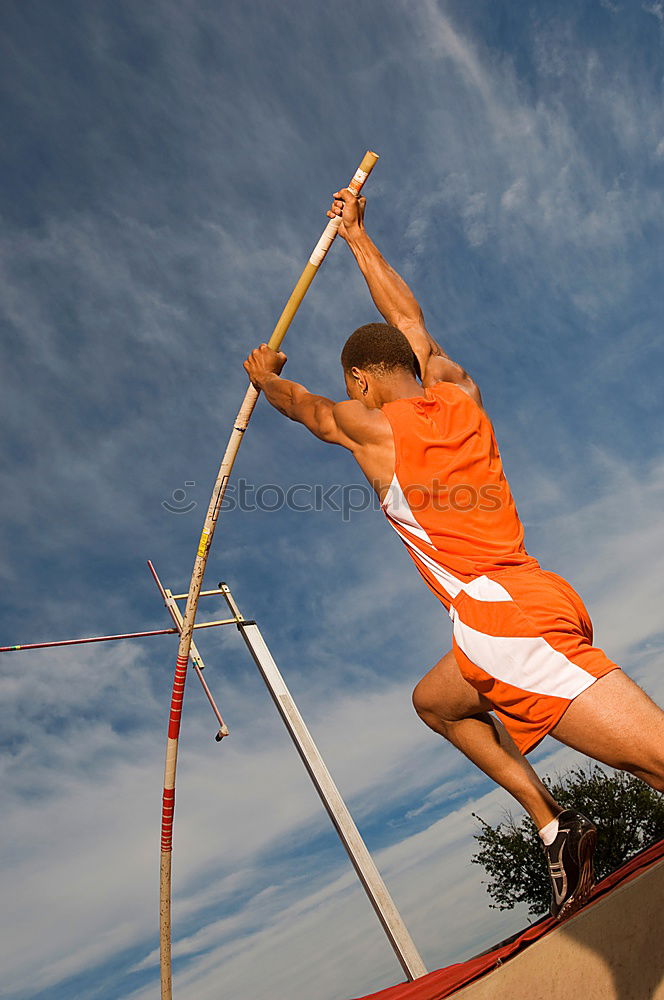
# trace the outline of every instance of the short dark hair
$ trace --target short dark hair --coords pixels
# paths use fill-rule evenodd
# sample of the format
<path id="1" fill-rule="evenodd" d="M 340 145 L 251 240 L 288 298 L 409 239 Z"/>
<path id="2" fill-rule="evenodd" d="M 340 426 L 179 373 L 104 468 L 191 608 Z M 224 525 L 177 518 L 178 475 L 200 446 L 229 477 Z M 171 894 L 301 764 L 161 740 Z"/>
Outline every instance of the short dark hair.
<path id="1" fill-rule="evenodd" d="M 341 363 L 345 372 L 349 372 L 353 367 L 363 370 L 378 370 L 391 371 L 400 367 L 421 378 L 419 362 L 406 336 L 396 327 L 386 323 L 370 323 L 360 327 L 353 332 L 344 345 L 341 355 Z"/>

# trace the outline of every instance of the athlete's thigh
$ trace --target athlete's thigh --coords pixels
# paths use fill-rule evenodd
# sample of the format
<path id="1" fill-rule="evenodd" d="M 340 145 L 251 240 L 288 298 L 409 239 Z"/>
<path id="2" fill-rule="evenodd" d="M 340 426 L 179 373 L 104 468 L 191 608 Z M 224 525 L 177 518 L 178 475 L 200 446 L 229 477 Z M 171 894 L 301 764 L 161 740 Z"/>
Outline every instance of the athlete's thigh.
<path id="1" fill-rule="evenodd" d="M 642 764 L 655 753 L 660 753 L 664 737 L 664 712 L 645 692 L 619 668 L 601 677 L 573 701 L 551 733 L 555 738 L 577 750 L 612 766 L 625 769 Z"/>
<path id="2" fill-rule="evenodd" d="M 418 683 L 413 693 L 413 702 L 417 711 L 431 712 L 444 721 L 451 722 L 492 710 L 492 704 L 474 688 L 461 674 L 453 650 L 450 650 Z"/>

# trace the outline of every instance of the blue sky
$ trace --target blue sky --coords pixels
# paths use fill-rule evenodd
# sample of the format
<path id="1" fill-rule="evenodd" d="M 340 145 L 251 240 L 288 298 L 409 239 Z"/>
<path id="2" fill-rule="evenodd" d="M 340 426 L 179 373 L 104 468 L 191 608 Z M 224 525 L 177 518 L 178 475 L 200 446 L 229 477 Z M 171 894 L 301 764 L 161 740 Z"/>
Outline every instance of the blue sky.
<path id="1" fill-rule="evenodd" d="M 151 557 L 168 586 L 185 589 L 220 454 L 246 384 L 242 357 L 270 331 L 319 234 L 331 193 L 348 180 L 365 148 L 382 154 L 368 187 L 367 226 L 390 261 L 411 281 L 432 331 L 480 384 L 534 556 L 577 586 L 591 611 L 599 644 L 662 702 L 661 560 L 663 487 L 661 290 L 664 255 L 663 4 L 633 0 L 338 3 L 170 2 L 5 2 L 0 20 L 3 133 L 0 255 L 3 391 L 2 643 L 17 643 L 169 625 L 144 563 Z M 430 968 L 460 960 L 524 925 L 524 912 L 492 912 L 473 855 L 473 812 L 497 820 L 510 801 L 414 718 L 409 690 L 450 644 L 449 623 L 377 512 L 225 512 L 210 559 L 207 581 L 228 580 L 244 612 L 257 619 Z M 173 637 L 138 642 L 8 655 L 1 662 L 3 827 L 3 985 L 11 999 L 152 998 L 157 988 L 158 824 L 167 710 L 175 653 Z M 175 829 L 175 989 L 181 1000 L 231 995 L 237 1000 L 346 1000 L 402 977 L 235 630 L 215 631 L 198 643 L 233 735 L 218 746 L 212 717 L 192 678 L 186 695 Z M 347 250 L 335 245 L 287 336 L 288 375 L 336 398 L 344 395 L 337 356 L 348 333 L 376 314 Z M 260 402 L 235 470 L 253 485 L 362 482 L 347 454 L 323 446 Z M 547 740 L 534 757 L 549 774 L 579 759 Z M 171 513 L 162 505 L 186 485 L 188 513 Z"/>

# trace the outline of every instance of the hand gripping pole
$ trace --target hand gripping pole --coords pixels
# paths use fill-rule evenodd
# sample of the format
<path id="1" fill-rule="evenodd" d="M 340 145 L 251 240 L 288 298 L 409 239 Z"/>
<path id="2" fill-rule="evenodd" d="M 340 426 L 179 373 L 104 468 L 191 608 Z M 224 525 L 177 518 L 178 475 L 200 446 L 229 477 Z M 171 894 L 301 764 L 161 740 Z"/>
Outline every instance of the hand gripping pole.
<path id="1" fill-rule="evenodd" d="M 209 551 L 227 484 L 244 433 L 248 425 L 259 394 L 250 383 L 235 421 L 219 470 L 203 527 L 193 568 L 181 630 L 170 708 L 162 803 L 160 883 L 160 955 L 162 1000 L 172 1000 L 171 947 L 171 881 L 172 835 L 175 799 L 175 785 L 178 747 L 184 689 L 198 602 Z M 336 217 L 328 222 L 275 327 L 267 346 L 274 350 L 278 350 L 297 310 L 337 234 L 342 219 Z M 378 159 L 378 155 L 368 150 L 348 187 L 358 194 Z"/>

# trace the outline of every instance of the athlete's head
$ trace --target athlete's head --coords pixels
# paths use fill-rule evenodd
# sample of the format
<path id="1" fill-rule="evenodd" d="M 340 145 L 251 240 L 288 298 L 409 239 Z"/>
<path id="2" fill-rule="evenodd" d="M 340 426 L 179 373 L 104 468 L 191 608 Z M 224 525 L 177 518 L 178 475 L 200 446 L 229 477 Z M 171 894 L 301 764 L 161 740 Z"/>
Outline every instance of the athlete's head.
<path id="1" fill-rule="evenodd" d="M 370 407 L 380 405 L 380 384 L 398 377 L 420 378 L 419 363 L 405 335 L 394 326 L 384 323 L 370 323 L 356 329 L 346 341 L 341 354 L 341 360 L 347 391 L 350 398 L 358 400 Z"/>

